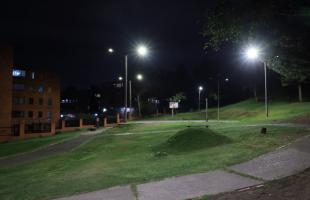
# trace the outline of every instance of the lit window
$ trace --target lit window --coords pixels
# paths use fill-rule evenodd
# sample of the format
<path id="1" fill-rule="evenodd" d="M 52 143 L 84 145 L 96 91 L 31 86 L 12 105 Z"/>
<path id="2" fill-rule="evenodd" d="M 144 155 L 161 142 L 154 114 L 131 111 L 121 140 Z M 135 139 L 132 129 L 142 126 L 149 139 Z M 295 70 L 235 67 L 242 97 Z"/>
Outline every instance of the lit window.
<path id="1" fill-rule="evenodd" d="M 43 87 L 42 85 L 38 87 L 38 92 L 43 93 L 44 91 L 44 85 Z"/>
<path id="2" fill-rule="evenodd" d="M 32 72 L 31 75 L 31 79 L 35 79 L 35 72 Z"/>
<path id="3" fill-rule="evenodd" d="M 52 115 L 52 113 L 51 112 L 47 112 L 47 118 L 50 119 L 51 119 Z"/>
<path id="4" fill-rule="evenodd" d="M 24 70 L 13 69 L 12 73 L 13 77 L 25 77 L 26 75 L 26 71 Z"/>

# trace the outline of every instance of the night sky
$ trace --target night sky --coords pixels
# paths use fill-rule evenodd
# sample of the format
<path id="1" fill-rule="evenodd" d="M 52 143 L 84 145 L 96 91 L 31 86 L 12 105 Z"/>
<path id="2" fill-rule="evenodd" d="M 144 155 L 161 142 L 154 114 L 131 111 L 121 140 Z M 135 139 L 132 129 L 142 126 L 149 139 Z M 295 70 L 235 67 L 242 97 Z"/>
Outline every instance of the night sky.
<path id="1" fill-rule="evenodd" d="M 15 64 L 57 71 L 61 76 L 63 88 L 70 85 L 81 87 L 87 87 L 92 84 L 97 84 L 109 80 L 113 80 L 123 73 L 123 52 L 132 53 L 136 45 L 142 43 L 148 45 L 151 49 L 150 56 L 146 59 L 141 60 L 133 55 L 129 56 L 129 70 L 143 73 L 149 69 L 163 68 L 172 69 L 181 64 L 190 67 L 204 63 L 208 58 L 203 49 L 203 38 L 199 33 L 202 28 L 201 20 L 205 11 L 213 5 L 212 1 L 150 1 L 136 0 L 122 1 L 118 0 L 104 1 L 89 1 L 84 0 L 68 1 L 16 1 L 12 0 L 0 5 L 1 40 L 15 45 Z M 108 47 L 112 47 L 121 54 L 111 56 L 107 52 Z"/>

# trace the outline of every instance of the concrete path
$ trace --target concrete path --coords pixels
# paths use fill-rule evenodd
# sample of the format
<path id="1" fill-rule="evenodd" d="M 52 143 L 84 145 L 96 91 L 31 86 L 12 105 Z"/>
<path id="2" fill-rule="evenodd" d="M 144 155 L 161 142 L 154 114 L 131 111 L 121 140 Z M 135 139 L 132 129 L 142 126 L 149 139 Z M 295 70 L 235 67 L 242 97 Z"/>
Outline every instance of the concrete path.
<path id="1" fill-rule="evenodd" d="M 129 200 L 133 199 L 140 200 L 181 200 L 199 197 L 206 195 L 213 195 L 219 193 L 226 192 L 262 184 L 264 180 L 268 181 L 282 178 L 299 172 L 310 167 L 310 136 L 299 139 L 294 143 L 270 153 L 268 153 L 252 160 L 241 164 L 235 165 L 229 168 L 230 171 L 218 170 L 209 172 L 169 178 L 159 181 L 141 184 L 137 185 L 137 191 L 131 191 L 129 186 L 108 189 L 59 199 L 56 200 L 112 200 Z M 136 193 L 136 197 L 132 195 Z"/>
<path id="2" fill-rule="evenodd" d="M 184 176 L 171 178 L 156 182 L 154 182 L 138 185 L 138 200 L 180 200 L 189 199 L 205 195 L 210 195 L 230 191 L 250 186 L 261 184 L 263 182 L 245 177 L 231 173 L 226 172 L 221 170 L 205 173 L 195 174 Z"/>
<path id="3" fill-rule="evenodd" d="M 206 120 L 142 120 L 138 121 L 132 121 L 125 123 L 122 124 L 146 124 L 163 123 L 169 123 L 186 122 L 199 123 L 206 122 Z M 213 122 L 226 123 L 237 123 L 240 121 L 232 120 L 208 120 L 208 122 L 212 122 L 213 124 Z"/>
<path id="4" fill-rule="evenodd" d="M 55 155 L 69 151 L 89 141 L 93 138 L 99 133 L 103 131 L 103 129 L 98 129 L 100 130 L 82 132 L 80 136 L 69 139 L 63 142 L 47 146 L 39 149 L 32 152 L 27 153 L 14 156 L 12 156 L 0 159 L 0 166 L 3 167 L 9 167 L 32 162 L 46 157 L 49 156 Z"/>
<path id="5" fill-rule="evenodd" d="M 310 137 L 305 137 L 298 140 L 294 143 L 290 145 L 286 148 L 283 148 L 273 152 L 260 156 L 259 157 L 244 163 L 232 166 L 230 169 L 235 171 L 241 173 L 253 176 L 266 180 L 273 180 L 278 179 L 295 174 L 306 169 L 306 168 L 310 167 Z"/>
<path id="6" fill-rule="evenodd" d="M 56 200 L 135 200 L 136 198 L 130 187 L 131 186 L 123 186 L 121 187 L 115 187 L 104 190 L 78 195 L 72 196 L 70 197 L 60 198 Z"/>

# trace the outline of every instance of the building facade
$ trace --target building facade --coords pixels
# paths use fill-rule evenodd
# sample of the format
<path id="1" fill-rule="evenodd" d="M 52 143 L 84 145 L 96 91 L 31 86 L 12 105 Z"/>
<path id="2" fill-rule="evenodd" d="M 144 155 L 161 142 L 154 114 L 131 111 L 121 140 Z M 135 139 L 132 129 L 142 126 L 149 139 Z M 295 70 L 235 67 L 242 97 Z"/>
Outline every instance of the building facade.
<path id="1" fill-rule="evenodd" d="M 13 63 L 13 52 L 12 48 L 8 47 L 1 47 L 0 45 L 0 134 L 3 135 L 9 135 L 11 132 L 11 127 L 12 99 L 12 87 L 13 79 L 12 75 Z"/>
<path id="2" fill-rule="evenodd" d="M 7 47 L 2 47 L 0 57 L 0 102 L 0 128 L 1 134 L 11 134 L 18 136 L 18 131 L 15 130 L 21 122 L 25 123 L 25 134 L 37 133 L 41 131 L 48 131 L 49 127 L 44 125 L 57 122 L 60 117 L 60 85 L 58 76 L 56 74 L 39 71 L 27 67 L 15 66 L 13 62 L 13 50 Z"/>

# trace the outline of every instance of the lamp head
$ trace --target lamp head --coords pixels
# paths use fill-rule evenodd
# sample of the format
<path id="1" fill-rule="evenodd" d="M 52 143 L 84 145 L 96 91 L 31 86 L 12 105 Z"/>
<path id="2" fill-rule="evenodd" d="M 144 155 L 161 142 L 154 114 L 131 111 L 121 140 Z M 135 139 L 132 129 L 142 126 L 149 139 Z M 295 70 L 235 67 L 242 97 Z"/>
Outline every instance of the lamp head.
<path id="1" fill-rule="evenodd" d="M 141 45 L 137 47 L 137 52 L 139 56 L 146 56 L 148 54 L 148 50 L 146 46 L 142 45 Z"/>
<path id="2" fill-rule="evenodd" d="M 259 58 L 260 50 L 258 48 L 254 47 L 250 47 L 246 50 L 245 54 L 246 52 L 246 55 L 247 59 L 252 60 L 257 60 Z"/>
<path id="3" fill-rule="evenodd" d="M 136 78 L 138 79 L 136 80 L 143 80 L 143 75 L 141 74 L 137 74 Z"/>
<path id="4" fill-rule="evenodd" d="M 108 51 L 109 53 L 113 53 L 114 51 L 114 49 L 113 48 L 109 48 Z"/>

